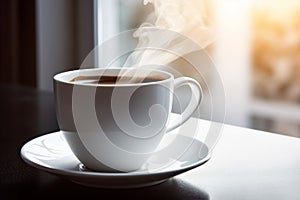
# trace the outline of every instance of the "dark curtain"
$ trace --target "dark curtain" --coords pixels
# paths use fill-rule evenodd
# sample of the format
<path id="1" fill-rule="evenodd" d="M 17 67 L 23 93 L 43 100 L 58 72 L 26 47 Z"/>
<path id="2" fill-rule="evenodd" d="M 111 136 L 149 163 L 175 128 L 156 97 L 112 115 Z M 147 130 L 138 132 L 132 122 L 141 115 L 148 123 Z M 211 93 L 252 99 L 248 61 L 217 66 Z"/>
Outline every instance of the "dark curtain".
<path id="1" fill-rule="evenodd" d="M 37 44 L 37 27 L 36 23 L 37 19 L 36 12 L 38 2 L 35 0 L 1 0 L 0 3 L 0 78 L 0 84 L 7 84 L 22 85 L 36 87 L 38 86 L 38 81 Z M 72 56 L 74 66 L 79 66 L 82 61 L 88 53 L 94 48 L 93 31 L 93 0 L 71 0 L 73 1 L 68 1 L 74 13 L 74 16 L 68 20 L 74 24 L 75 29 L 72 36 L 74 40 L 72 44 L 67 44 L 75 48 Z M 70 52 L 67 52 L 69 57 Z M 47 0 L 51 2 L 53 0 Z"/>
<path id="2" fill-rule="evenodd" d="M 35 10 L 35 0 L 1 0 L 0 3 L 0 74 L 0 83 L 34 86 L 35 88 L 37 84 L 36 77 L 36 45 Z"/>

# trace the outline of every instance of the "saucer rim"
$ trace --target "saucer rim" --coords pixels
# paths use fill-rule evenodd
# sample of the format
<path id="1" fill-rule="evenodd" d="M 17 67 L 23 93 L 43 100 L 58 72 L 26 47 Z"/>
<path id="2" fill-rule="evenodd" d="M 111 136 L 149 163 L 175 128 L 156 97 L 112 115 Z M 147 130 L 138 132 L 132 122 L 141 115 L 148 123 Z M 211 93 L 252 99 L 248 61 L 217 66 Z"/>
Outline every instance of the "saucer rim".
<path id="1" fill-rule="evenodd" d="M 23 160 L 28 164 L 40 170 L 46 171 L 52 174 L 78 178 L 83 177 L 98 178 L 96 177 L 103 178 L 111 178 L 134 177 L 138 177 L 147 176 L 171 174 L 180 174 L 195 168 L 209 161 L 211 157 L 211 151 L 208 151 L 206 156 L 191 164 L 184 167 L 179 167 L 175 169 L 164 171 L 159 171 L 161 170 L 150 172 L 141 171 L 123 172 L 106 172 L 86 171 L 84 172 L 79 170 L 79 165 L 82 164 L 78 159 L 77 165 L 78 169 L 71 170 L 69 169 L 58 169 L 54 167 L 48 167 L 44 165 L 39 164 L 33 161 L 26 156 L 25 150 L 27 146 L 34 142 L 34 140 L 42 139 L 42 138 L 56 135 L 58 136 L 62 134 L 59 130 L 55 132 L 52 132 L 42 135 L 36 137 L 29 140 L 23 144 L 20 151 L 20 155 Z M 207 146 L 206 144 L 195 138 L 193 139 Z"/>

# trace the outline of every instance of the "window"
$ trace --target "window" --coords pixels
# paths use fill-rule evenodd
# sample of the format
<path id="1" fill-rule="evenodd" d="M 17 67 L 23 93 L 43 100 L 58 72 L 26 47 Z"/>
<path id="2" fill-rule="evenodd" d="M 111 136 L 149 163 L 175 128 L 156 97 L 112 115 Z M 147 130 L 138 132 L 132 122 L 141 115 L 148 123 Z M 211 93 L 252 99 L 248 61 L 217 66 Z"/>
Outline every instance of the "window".
<path id="1" fill-rule="evenodd" d="M 205 1 L 193 0 L 180 5 L 182 10 L 186 9 L 185 4 L 194 3 L 199 12 L 188 12 L 193 22 L 193 16 L 206 11 L 212 23 L 215 41 L 205 49 L 212 59 L 222 79 L 226 96 L 226 123 L 281 133 L 300 137 L 300 126 L 297 122 L 300 118 L 300 94 L 299 55 L 299 17 L 300 6 L 289 2 L 298 2 L 291 0 L 286 2 L 276 1 L 237 1 L 209 0 Z M 98 28 L 97 35 L 98 44 L 120 32 L 139 27 L 154 9 L 152 4 L 143 5 L 143 1 L 130 0 L 126 1 L 119 0 L 105 1 L 98 0 L 97 9 Z M 195 73 L 182 67 L 185 64 L 180 62 L 175 63 L 184 75 L 190 76 L 201 82 L 201 78 L 194 77 Z M 213 89 L 215 78 L 208 67 L 204 75 L 209 81 Z M 270 13 L 277 16 L 284 15 L 286 20 L 268 21 Z M 196 60 L 204 66 L 208 66 L 207 62 L 198 56 Z M 265 9 L 275 4 L 281 10 L 271 9 L 267 13 Z M 128 41 L 120 41 L 118 46 L 129 47 Z M 210 102 L 205 102 L 200 110 L 204 112 Z M 201 38 L 204 34 L 198 34 L 199 38 L 195 35 L 194 40 Z M 196 6 L 199 2 L 208 4 L 200 4 Z M 122 61 L 117 65 L 122 66 Z M 191 34 L 184 32 L 189 36 Z"/>

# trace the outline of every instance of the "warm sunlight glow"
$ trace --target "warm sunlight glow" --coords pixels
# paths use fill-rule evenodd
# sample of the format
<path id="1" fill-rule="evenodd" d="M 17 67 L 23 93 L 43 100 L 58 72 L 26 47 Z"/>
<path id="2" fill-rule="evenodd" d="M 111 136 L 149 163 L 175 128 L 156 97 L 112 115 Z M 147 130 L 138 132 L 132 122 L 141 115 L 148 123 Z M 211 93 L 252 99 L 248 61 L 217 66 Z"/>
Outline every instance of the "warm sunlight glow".
<path id="1" fill-rule="evenodd" d="M 255 4 L 252 12 L 253 22 L 253 53 L 254 92 L 258 97 L 297 102 L 300 102 L 300 48 L 300 1 L 290 0 L 282 1 L 276 0 L 278 1 L 265 1 Z"/>
<path id="2" fill-rule="evenodd" d="M 289 23 L 290 21 L 290 17 L 294 16 L 297 11 L 299 11 L 300 1 L 298 0 L 266 0 L 260 1 L 262 0 L 259 0 L 255 1 L 254 5 L 257 10 L 261 10 L 263 12 L 268 13 L 269 18 L 275 21 L 280 21 L 285 23 Z"/>

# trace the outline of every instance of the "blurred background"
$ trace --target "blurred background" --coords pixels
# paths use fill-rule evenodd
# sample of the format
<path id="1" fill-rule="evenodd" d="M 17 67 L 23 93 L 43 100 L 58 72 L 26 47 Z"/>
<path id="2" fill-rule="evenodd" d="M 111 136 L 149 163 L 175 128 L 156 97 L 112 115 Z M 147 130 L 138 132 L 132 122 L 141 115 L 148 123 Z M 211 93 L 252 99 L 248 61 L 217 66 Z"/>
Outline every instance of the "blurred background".
<path id="1" fill-rule="evenodd" d="M 205 15 L 197 16 L 197 10 L 185 11 L 185 15 L 189 20 L 193 20 L 193 16 L 188 16 L 186 12 L 206 20 L 200 22 L 213 31 L 214 41 L 205 46 L 205 50 L 214 62 L 223 82 L 226 96 L 226 114 L 225 123 L 284 134 L 300 138 L 300 0 L 242 0 L 190 0 L 188 5 L 198 5 L 200 15 L 205 11 Z M 40 90 L 52 91 L 52 78 L 54 74 L 64 71 L 78 68 L 90 51 L 97 45 L 120 32 L 139 27 L 144 22 L 149 20 L 148 16 L 153 14 L 156 6 L 165 2 L 169 2 L 162 12 L 167 15 L 173 5 L 186 5 L 185 1 L 175 0 L 153 1 L 145 6 L 143 0 L 26 0 L 3 0 L 0 4 L 1 47 L 0 52 L 0 84 L 8 84 L 23 85 L 27 87 L 34 87 Z M 188 35 L 195 40 L 202 39 L 203 35 L 199 32 L 198 34 Z M 193 76 L 194 74 L 182 68 L 183 73 Z M 205 60 L 198 59 L 203 63 L 203 67 L 208 67 Z M 120 45 L 132 45 L 121 40 Z M 175 23 L 175 27 L 182 28 L 182 24 Z M 193 28 L 197 28 L 197 23 L 193 23 Z"/>

